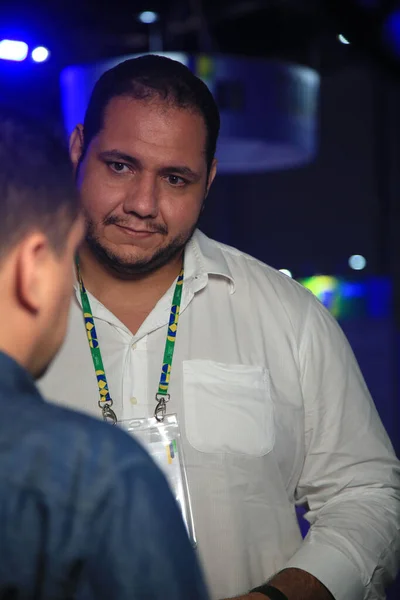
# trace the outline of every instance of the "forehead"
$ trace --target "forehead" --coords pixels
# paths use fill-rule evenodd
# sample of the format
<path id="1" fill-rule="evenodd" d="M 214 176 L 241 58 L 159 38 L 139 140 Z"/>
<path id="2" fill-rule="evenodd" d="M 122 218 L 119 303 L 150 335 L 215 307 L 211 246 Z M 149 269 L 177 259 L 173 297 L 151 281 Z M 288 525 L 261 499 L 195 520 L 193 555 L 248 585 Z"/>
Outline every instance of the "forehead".
<path id="1" fill-rule="evenodd" d="M 206 141 L 206 127 L 203 117 L 194 111 L 174 107 L 160 100 L 141 101 L 128 97 L 116 97 L 111 100 L 107 107 L 104 116 L 102 129 L 97 137 L 98 144 L 104 149 L 118 149 L 139 158 L 159 160 L 163 156 L 163 162 L 171 160 L 180 163 L 205 161 Z"/>

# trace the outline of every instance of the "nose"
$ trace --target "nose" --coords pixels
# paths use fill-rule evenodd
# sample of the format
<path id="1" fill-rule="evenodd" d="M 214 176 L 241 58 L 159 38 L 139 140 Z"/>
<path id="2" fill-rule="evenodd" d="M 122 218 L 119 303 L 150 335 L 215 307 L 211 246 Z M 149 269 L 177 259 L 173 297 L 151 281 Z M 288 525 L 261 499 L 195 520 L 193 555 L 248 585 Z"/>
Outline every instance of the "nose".
<path id="1" fill-rule="evenodd" d="M 142 172 L 135 177 L 135 182 L 130 188 L 125 198 L 123 207 L 125 212 L 129 214 L 133 214 L 138 217 L 144 219 L 157 217 L 159 210 L 159 194 L 156 177 L 150 173 L 144 173 Z"/>

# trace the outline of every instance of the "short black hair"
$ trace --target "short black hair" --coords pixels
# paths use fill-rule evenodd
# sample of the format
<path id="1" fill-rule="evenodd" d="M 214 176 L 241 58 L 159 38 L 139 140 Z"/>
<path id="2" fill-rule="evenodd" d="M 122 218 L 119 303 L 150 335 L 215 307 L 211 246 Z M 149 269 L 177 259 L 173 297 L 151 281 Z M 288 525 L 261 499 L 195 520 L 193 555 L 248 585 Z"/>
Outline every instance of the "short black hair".
<path id="1" fill-rule="evenodd" d="M 102 128 L 105 110 L 113 97 L 126 96 L 140 100 L 145 100 L 157 97 L 175 107 L 191 110 L 201 115 L 204 119 L 207 131 L 206 154 L 207 167 L 209 172 L 215 154 L 220 125 L 220 117 L 217 105 L 210 91 L 204 82 L 193 74 L 189 69 L 180 62 L 158 55 L 147 55 L 136 58 L 126 60 L 103 74 L 97 82 L 93 90 L 86 112 L 84 123 L 84 134 L 83 157 L 92 140 Z"/>
<path id="2" fill-rule="evenodd" d="M 40 230 L 47 236 L 54 250 L 59 253 L 64 249 L 70 231 L 80 212 L 80 204 L 74 181 L 71 163 L 66 145 L 62 138 L 46 128 L 45 124 L 36 118 L 18 113 L 7 107 L 0 107 L 0 257 L 4 256 L 31 231 Z"/>

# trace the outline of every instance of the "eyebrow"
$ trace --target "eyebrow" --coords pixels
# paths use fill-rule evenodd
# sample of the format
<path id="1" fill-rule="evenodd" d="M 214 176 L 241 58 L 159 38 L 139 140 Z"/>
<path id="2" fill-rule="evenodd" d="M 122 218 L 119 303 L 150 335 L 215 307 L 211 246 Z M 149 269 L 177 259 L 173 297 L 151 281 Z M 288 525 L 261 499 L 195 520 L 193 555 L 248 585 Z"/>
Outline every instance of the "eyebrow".
<path id="1" fill-rule="evenodd" d="M 110 150 L 98 153 L 99 158 L 106 161 L 125 162 L 139 169 L 143 169 L 143 163 L 137 158 L 118 150 Z M 174 174 L 181 175 L 190 179 L 194 182 L 201 179 L 201 174 L 195 171 L 186 165 L 171 165 L 160 168 L 159 173 L 162 175 Z"/>
<path id="2" fill-rule="evenodd" d="M 122 152 L 118 150 L 110 150 L 108 151 L 104 151 L 99 153 L 98 157 L 103 160 L 107 161 L 116 161 L 114 162 L 122 161 L 131 164 L 140 168 L 143 166 L 140 160 L 132 156 Z"/>

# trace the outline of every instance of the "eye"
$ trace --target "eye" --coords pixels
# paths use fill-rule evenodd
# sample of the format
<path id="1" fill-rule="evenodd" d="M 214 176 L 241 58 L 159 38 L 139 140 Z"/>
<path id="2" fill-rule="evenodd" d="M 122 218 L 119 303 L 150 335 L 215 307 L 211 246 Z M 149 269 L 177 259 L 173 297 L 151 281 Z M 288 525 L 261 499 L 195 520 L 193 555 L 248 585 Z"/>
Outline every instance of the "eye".
<path id="1" fill-rule="evenodd" d="M 111 161 L 113 162 L 108 162 L 108 165 L 113 172 L 118 173 L 126 173 L 129 168 L 126 164 L 119 162 Z"/>
<path id="2" fill-rule="evenodd" d="M 168 175 L 166 178 L 168 182 L 171 186 L 178 187 L 186 185 L 188 182 L 184 179 L 183 178 L 176 175 Z"/>

